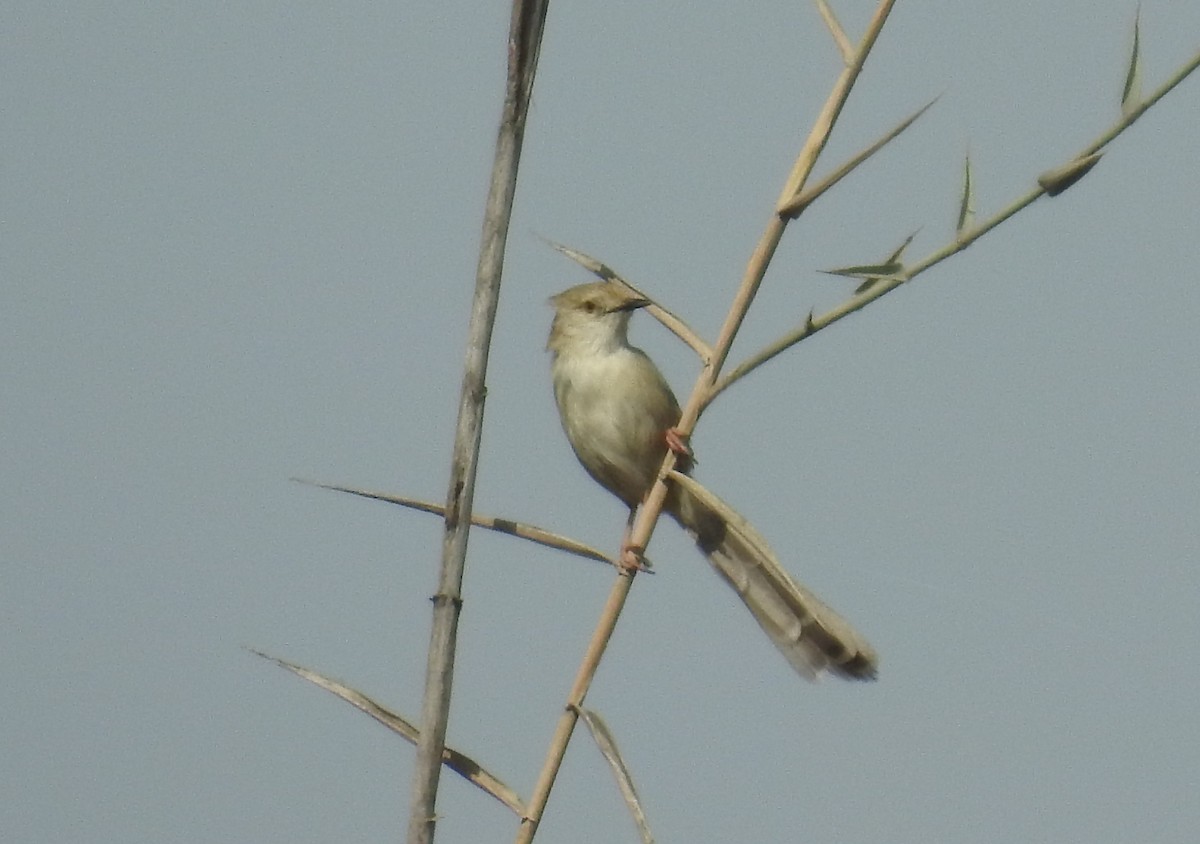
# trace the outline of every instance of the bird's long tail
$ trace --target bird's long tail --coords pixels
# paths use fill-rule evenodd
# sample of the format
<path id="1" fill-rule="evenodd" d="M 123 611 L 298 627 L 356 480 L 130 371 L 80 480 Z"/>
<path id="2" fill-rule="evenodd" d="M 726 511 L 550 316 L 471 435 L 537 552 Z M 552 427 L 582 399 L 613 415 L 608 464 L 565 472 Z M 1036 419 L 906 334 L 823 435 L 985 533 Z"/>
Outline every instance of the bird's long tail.
<path id="1" fill-rule="evenodd" d="M 664 509 L 690 534 L 713 567 L 737 593 L 756 620 L 798 673 L 811 681 L 826 670 L 848 679 L 867 680 L 876 677 L 877 657 L 872 647 L 849 623 L 788 574 L 760 534 L 727 505 L 689 476 L 672 473 L 672 492 Z"/>

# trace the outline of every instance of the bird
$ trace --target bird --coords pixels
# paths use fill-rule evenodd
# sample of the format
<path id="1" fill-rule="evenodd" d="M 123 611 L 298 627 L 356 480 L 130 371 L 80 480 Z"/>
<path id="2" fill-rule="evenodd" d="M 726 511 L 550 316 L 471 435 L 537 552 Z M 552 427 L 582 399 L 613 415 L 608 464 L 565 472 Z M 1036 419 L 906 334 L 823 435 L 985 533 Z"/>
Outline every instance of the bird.
<path id="1" fill-rule="evenodd" d="M 686 475 L 692 468 L 691 449 L 676 427 L 681 408 L 665 377 L 644 351 L 630 344 L 627 333 L 632 314 L 651 302 L 633 289 L 616 280 L 578 284 L 549 298 L 555 312 L 548 341 L 554 394 L 563 430 L 578 460 L 589 475 L 630 509 L 630 520 L 656 482 L 668 448 L 677 454 L 676 470 Z M 799 675 L 813 681 L 825 672 L 850 680 L 874 680 L 879 660 L 872 646 L 845 620 L 789 574 L 757 531 L 721 500 L 687 476 L 684 484 L 670 476 L 664 510 L 688 533 L 722 579 L 735 590 L 753 617 Z M 622 543 L 621 567 L 638 568 L 639 550 Z"/>

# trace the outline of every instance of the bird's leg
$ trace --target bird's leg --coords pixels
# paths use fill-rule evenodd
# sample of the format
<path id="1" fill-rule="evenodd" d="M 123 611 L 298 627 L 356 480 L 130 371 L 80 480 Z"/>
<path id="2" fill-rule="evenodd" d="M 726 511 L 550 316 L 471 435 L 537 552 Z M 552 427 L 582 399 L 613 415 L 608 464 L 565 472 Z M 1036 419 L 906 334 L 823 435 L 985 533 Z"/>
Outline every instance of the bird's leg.
<path id="1" fill-rule="evenodd" d="M 636 507 L 631 509 L 624 531 L 618 565 L 621 570 L 627 572 L 649 572 L 650 568 L 644 557 L 645 549 L 630 542 L 634 522 L 637 511 Z M 667 448 L 676 455 L 677 468 L 684 473 L 689 472 L 695 461 L 693 452 L 688 442 L 688 437 L 673 426 L 664 431 L 664 438 Z"/>
<path id="2" fill-rule="evenodd" d="M 622 538 L 620 554 L 618 558 L 618 568 L 623 572 L 633 573 L 638 572 L 648 572 L 649 568 L 644 558 L 644 548 L 634 545 L 630 541 L 637 508 L 631 508 Z"/>

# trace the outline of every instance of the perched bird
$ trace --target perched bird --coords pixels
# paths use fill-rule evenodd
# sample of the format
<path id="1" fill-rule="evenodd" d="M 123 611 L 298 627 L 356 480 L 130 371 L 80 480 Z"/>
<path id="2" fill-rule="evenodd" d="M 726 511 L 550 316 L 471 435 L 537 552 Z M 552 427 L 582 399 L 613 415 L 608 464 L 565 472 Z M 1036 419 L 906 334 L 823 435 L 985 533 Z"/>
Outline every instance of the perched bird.
<path id="1" fill-rule="evenodd" d="M 629 506 L 632 515 L 653 486 L 668 448 L 678 453 L 677 468 L 686 473 L 690 467 L 690 451 L 675 429 L 680 417 L 679 404 L 660 371 L 642 350 L 630 345 L 627 334 L 631 313 L 650 302 L 620 283 L 602 281 L 575 286 L 550 298 L 556 310 L 547 346 L 552 355 L 553 386 L 562 426 L 579 461 L 594 480 Z M 825 670 L 849 679 L 874 679 L 878 659 L 870 645 L 847 622 L 804 587 L 794 581 L 754 529 L 705 489 L 687 479 L 687 484 L 671 482 L 664 509 L 690 535 L 719 574 L 733 587 L 759 624 L 798 673 L 812 680 Z"/>

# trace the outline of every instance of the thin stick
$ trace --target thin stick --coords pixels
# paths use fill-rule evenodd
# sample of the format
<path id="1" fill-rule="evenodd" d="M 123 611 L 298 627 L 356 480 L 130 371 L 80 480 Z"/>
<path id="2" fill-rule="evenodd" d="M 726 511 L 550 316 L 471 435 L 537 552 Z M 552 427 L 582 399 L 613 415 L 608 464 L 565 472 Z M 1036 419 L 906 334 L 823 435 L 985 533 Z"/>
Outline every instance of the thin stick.
<path id="1" fill-rule="evenodd" d="M 791 171 L 777 206 L 782 208 L 799 195 L 816 161 L 828 140 L 839 115 L 894 4 L 894 0 L 881 0 L 855 54 L 839 77 Z"/>
<path id="2" fill-rule="evenodd" d="M 578 718 L 577 714 L 612 633 L 634 578 L 632 572 L 623 572 L 615 582 L 578 671 L 529 803 L 528 815 L 522 822 L 515 840 L 519 844 L 528 844 L 532 841 Z M 756 246 L 710 358 L 704 365 L 678 425 L 684 437 L 691 433 L 736 335 L 789 221 L 776 210 Z M 895 1 L 880 0 L 873 19 L 850 65 L 841 75 L 793 167 L 776 208 L 782 207 L 799 195 L 816 160 L 826 143 L 847 96 Z M 675 454 L 668 451 L 655 484 L 640 508 L 629 539 L 632 547 L 647 548 L 662 508 L 667 491 L 666 477 L 675 467 Z"/>
<path id="3" fill-rule="evenodd" d="M 887 278 L 880 278 L 878 282 L 821 315 L 809 314 L 803 325 L 772 343 L 740 363 L 713 384 L 705 398 L 705 406 L 736 382 L 792 346 L 866 306 L 936 265 L 962 251 L 992 230 L 1055 188 L 1053 181 L 1044 177 L 1036 186 L 982 222 L 956 233 L 955 239 L 914 264 Z M 1094 163 L 1094 157 L 1164 96 L 1200 66 L 1200 53 L 1197 53 L 1146 99 L 1128 111 L 1108 129 L 1087 145 L 1065 166 L 1051 172 L 1072 171 L 1072 165 Z"/>
<path id="4" fill-rule="evenodd" d="M 579 717 L 579 712 L 633 583 L 633 572 L 622 572 L 615 581 L 573 682 L 565 707 L 559 718 L 544 764 L 527 805 L 528 809 L 521 822 L 516 839 L 517 844 L 529 844 L 533 839 Z"/>
<path id="5" fill-rule="evenodd" d="M 908 117 L 887 133 L 857 154 L 815 185 L 806 189 L 793 200 L 780 208 L 780 213 L 787 216 L 796 216 L 887 144 L 907 129 L 929 109 L 936 102 L 935 98 Z"/>
<path id="6" fill-rule="evenodd" d="M 408 844 L 432 844 L 436 820 L 435 806 L 448 723 L 458 622 L 462 604 L 461 589 L 473 504 L 473 498 L 482 429 L 488 352 L 498 301 L 504 253 L 527 114 L 549 0 L 514 0 L 508 40 L 508 68 L 505 94 L 485 212 L 472 311 L 447 498 L 442 558 L 434 604 L 418 743 L 409 805 Z"/>
<path id="7" fill-rule="evenodd" d="M 844 63 L 848 64 L 854 59 L 854 47 L 844 31 L 826 0 L 817 0 L 817 7 L 841 54 Z"/>

